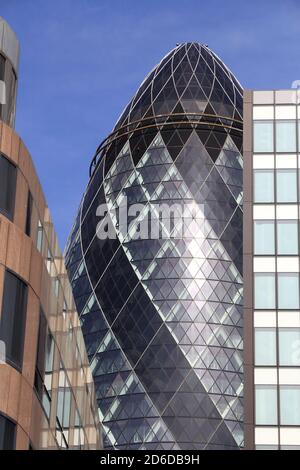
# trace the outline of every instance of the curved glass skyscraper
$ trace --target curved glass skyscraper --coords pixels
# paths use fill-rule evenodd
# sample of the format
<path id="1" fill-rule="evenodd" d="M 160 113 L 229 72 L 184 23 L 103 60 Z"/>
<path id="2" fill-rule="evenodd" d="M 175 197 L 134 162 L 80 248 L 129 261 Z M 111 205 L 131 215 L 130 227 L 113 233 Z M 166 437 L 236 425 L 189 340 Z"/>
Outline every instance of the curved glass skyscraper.
<path id="1" fill-rule="evenodd" d="M 66 259 L 95 381 L 98 403 L 105 430 L 107 447 L 125 449 L 236 449 L 242 445 L 242 210 L 242 89 L 232 73 L 208 47 L 195 43 L 186 43 L 176 47 L 150 72 L 121 116 L 111 134 L 99 147 L 90 167 L 90 179 L 66 250 Z M 102 211 L 106 203 L 108 212 Z"/>

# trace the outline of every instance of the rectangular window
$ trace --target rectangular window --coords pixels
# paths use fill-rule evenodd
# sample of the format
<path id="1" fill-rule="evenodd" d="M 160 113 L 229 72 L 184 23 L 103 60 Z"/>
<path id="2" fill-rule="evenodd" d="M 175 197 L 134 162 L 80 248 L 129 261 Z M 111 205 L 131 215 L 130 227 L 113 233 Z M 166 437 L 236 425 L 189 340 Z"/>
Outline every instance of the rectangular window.
<path id="1" fill-rule="evenodd" d="M 0 154 L 0 212 L 13 221 L 15 200 L 16 182 L 16 167 L 11 163 L 4 156 Z"/>
<path id="2" fill-rule="evenodd" d="M 71 401 L 72 395 L 71 397 L 71 392 L 70 388 L 66 388 L 64 394 L 64 406 L 63 419 L 62 424 L 63 428 L 68 429 L 70 424 L 70 419 L 71 405 Z"/>
<path id="3" fill-rule="evenodd" d="M 27 285 L 16 276 L 7 270 L 5 274 L 4 290 L 2 306 L 2 310 L 0 328 L 0 339 L 4 341 L 6 346 L 6 357 L 9 362 L 22 369 L 22 367 L 26 319 L 27 301 Z"/>
<path id="4" fill-rule="evenodd" d="M 32 213 L 33 199 L 30 191 L 28 191 L 27 205 L 26 222 L 25 231 L 26 235 L 31 236 L 31 227 Z"/>
<path id="5" fill-rule="evenodd" d="M 293 169 L 281 169 L 276 171 L 276 178 L 277 198 L 277 202 L 282 203 L 297 202 L 297 171 Z"/>
<path id="6" fill-rule="evenodd" d="M 276 365 L 276 328 L 255 328 L 255 365 Z"/>
<path id="7" fill-rule="evenodd" d="M 255 390 L 255 420 L 257 425 L 276 425 L 278 420 L 277 405 L 277 387 L 272 385 L 256 385 Z"/>
<path id="8" fill-rule="evenodd" d="M 280 388 L 280 415 L 281 425 L 300 425 L 300 386 L 292 385 L 281 385 Z"/>
<path id="9" fill-rule="evenodd" d="M 0 53 L 0 80 L 3 81 L 4 81 L 5 69 L 5 61 L 6 61 L 4 57 Z M 3 119 L 2 112 L 3 98 L 5 98 L 5 96 L 0 96 L 0 118 Z M 5 89 L 4 90 L 5 92 Z"/>
<path id="10" fill-rule="evenodd" d="M 298 254 L 298 220 L 277 220 L 277 253 L 281 255 L 293 255 Z"/>
<path id="11" fill-rule="evenodd" d="M 278 445 L 256 445 L 255 448 L 255 450 L 279 450 Z M 282 450 L 282 445 L 281 448 Z"/>
<path id="12" fill-rule="evenodd" d="M 14 450 L 15 448 L 16 425 L 9 419 L 0 414 L 0 450 Z"/>
<path id="13" fill-rule="evenodd" d="M 254 179 L 254 202 L 260 202 L 265 203 L 270 202 L 274 202 L 274 174 L 273 170 L 255 170 L 253 175 Z"/>
<path id="14" fill-rule="evenodd" d="M 296 121 L 281 121 L 277 120 L 276 123 L 276 152 L 296 152 Z"/>
<path id="15" fill-rule="evenodd" d="M 43 245 L 43 227 L 40 221 L 38 221 L 37 236 L 37 248 L 40 253 L 42 253 Z"/>
<path id="16" fill-rule="evenodd" d="M 254 301 L 256 309 L 275 309 L 275 273 L 255 273 L 254 278 L 254 287 L 255 297 Z"/>
<path id="17" fill-rule="evenodd" d="M 40 318 L 38 340 L 37 354 L 35 374 L 35 381 L 34 383 L 36 391 L 43 405 L 46 415 L 50 418 L 51 394 L 53 367 L 54 353 L 54 341 L 49 329 L 46 318 L 42 310 L 40 312 Z"/>
<path id="18" fill-rule="evenodd" d="M 279 328 L 279 362 L 281 366 L 300 366 L 300 328 Z"/>
<path id="19" fill-rule="evenodd" d="M 0 80 L 3 81 L 4 81 L 5 69 L 5 58 L 1 53 L 0 56 Z"/>
<path id="20" fill-rule="evenodd" d="M 274 221 L 270 220 L 255 220 L 254 223 L 254 253 L 257 255 L 270 254 L 274 254 L 275 250 L 275 240 Z"/>
<path id="21" fill-rule="evenodd" d="M 254 143 L 254 152 L 266 153 L 273 152 L 274 148 L 273 133 L 273 121 L 254 121 L 253 125 Z"/>
<path id="22" fill-rule="evenodd" d="M 39 325 L 38 338 L 37 351 L 36 362 L 35 379 L 35 383 L 34 383 L 38 396 L 42 399 L 43 386 L 45 370 L 45 366 L 46 344 L 47 326 L 47 322 L 45 317 L 42 311 L 40 311 Z"/>
<path id="23" fill-rule="evenodd" d="M 6 86 L 7 88 L 7 106 L 6 115 L 8 124 L 12 127 L 14 126 L 15 114 L 15 105 L 16 85 L 17 79 L 16 81 L 16 76 L 12 68 L 7 78 Z"/>
<path id="24" fill-rule="evenodd" d="M 298 273 L 278 273 L 278 309 L 299 309 L 299 277 Z"/>

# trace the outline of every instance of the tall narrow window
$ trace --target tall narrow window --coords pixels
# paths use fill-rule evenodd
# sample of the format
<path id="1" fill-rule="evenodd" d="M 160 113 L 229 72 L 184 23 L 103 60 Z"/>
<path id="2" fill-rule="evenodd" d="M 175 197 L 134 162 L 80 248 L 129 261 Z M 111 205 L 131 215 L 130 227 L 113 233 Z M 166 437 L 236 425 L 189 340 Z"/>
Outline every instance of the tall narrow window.
<path id="1" fill-rule="evenodd" d="M 275 309 L 275 273 L 255 273 L 254 282 L 254 287 L 255 297 L 254 301 L 255 303 L 255 308 L 260 309 Z"/>
<path id="2" fill-rule="evenodd" d="M 299 277 L 298 273 L 278 273 L 278 308 L 283 309 L 299 309 Z"/>
<path id="3" fill-rule="evenodd" d="M 57 426 L 58 424 L 57 433 L 57 439 L 61 447 L 68 447 L 68 430 L 70 423 L 70 416 L 72 397 L 71 391 L 67 377 L 62 365 L 61 363 L 61 368 L 59 376 L 58 403 L 57 401 Z"/>
<path id="4" fill-rule="evenodd" d="M 38 340 L 37 354 L 35 376 L 35 381 L 34 383 L 36 391 L 43 405 L 46 415 L 50 418 L 51 396 L 54 352 L 54 341 L 49 329 L 45 316 L 42 310 L 40 312 L 40 318 Z"/>
<path id="5" fill-rule="evenodd" d="M 26 222 L 25 231 L 26 235 L 30 236 L 31 234 L 31 227 L 32 213 L 33 199 L 30 191 L 28 191 L 27 205 Z"/>
<path id="6" fill-rule="evenodd" d="M 40 221 L 38 221 L 37 236 L 37 240 L 36 245 L 37 243 L 37 248 L 42 254 L 43 244 L 43 227 Z"/>
<path id="7" fill-rule="evenodd" d="M 261 153 L 273 152 L 274 145 L 273 140 L 273 121 L 254 121 L 254 152 L 263 152 Z"/>
<path id="8" fill-rule="evenodd" d="M 13 219 L 14 213 L 15 198 L 16 182 L 16 169 L 14 165 L 7 160 L 4 156 L 0 154 L 0 212 L 2 213 L 11 220 Z"/>
<path id="9" fill-rule="evenodd" d="M 5 67 L 5 59 L 3 55 L 1 53 L 0 55 L 0 80 L 3 81 L 4 81 Z"/>
<path id="10" fill-rule="evenodd" d="M 300 386 L 294 385 L 281 385 L 280 388 L 280 409 L 281 425 L 295 425 L 300 426 Z"/>
<path id="11" fill-rule="evenodd" d="M 12 127 L 14 126 L 15 116 L 15 104 L 16 84 L 17 80 L 13 69 L 11 69 L 7 82 L 7 93 L 6 91 L 7 97 L 7 114 L 6 112 L 7 123 Z"/>
<path id="12" fill-rule="evenodd" d="M 15 437 L 16 425 L 9 419 L 0 414 L 0 450 L 14 450 L 15 448 Z"/>
<path id="13" fill-rule="evenodd" d="M 5 276 L 4 290 L 2 306 L 2 310 L 0 326 L 0 339 L 4 341 L 6 346 L 6 360 L 10 362 L 13 365 L 22 368 L 23 355 L 25 331 L 27 299 L 27 287 L 25 283 L 9 271 L 6 271 Z"/>
<path id="14" fill-rule="evenodd" d="M 279 362 L 281 366 L 300 366 L 300 328 L 289 328 L 279 328 Z"/>
<path id="15" fill-rule="evenodd" d="M 296 121 L 276 121 L 276 152 L 296 152 Z"/>

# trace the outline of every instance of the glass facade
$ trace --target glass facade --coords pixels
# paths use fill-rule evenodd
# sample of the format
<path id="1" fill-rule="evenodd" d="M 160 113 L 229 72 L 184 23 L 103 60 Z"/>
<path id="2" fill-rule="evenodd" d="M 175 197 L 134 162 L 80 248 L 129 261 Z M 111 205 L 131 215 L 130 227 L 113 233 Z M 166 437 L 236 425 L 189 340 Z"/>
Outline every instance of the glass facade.
<path id="1" fill-rule="evenodd" d="M 300 151 L 297 130 L 300 114 L 295 90 L 270 92 L 251 92 L 251 98 L 246 105 L 252 108 L 253 121 L 245 123 L 245 134 L 252 137 L 252 151 L 247 153 L 245 181 L 252 176 L 252 198 L 248 187 L 245 196 L 251 207 L 249 219 L 245 220 L 245 226 L 250 228 L 252 223 L 253 251 L 249 268 L 247 286 L 245 281 L 245 294 L 253 305 L 246 311 L 253 310 L 254 362 L 252 370 L 254 381 L 254 391 L 246 390 L 245 398 L 250 403 L 254 398 L 253 425 L 253 444 L 256 448 L 289 449 L 300 448 L 300 360 L 299 247 L 299 155 Z M 244 336 L 251 337 L 251 333 L 247 329 Z M 249 433 L 245 443 L 252 441 Z M 247 246 L 245 256 L 252 251 Z M 251 358 L 246 358 L 247 363 L 251 363 Z M 253 294 L 249 289 L 252 282 Z"/>
<path id="2" fill-rule="evenodd" d="M 107 448 L 126 449 L 236 449 L 243 445 L 242 367 L 242 90 L 236 79 L 215 54 L 206 47 L 196 43 L 186 43 L 175 48 L 150 72 L 121 116 L 113 132 L 99 148 L 90 168 L 91 178 L 81 204 L 66 250 L 66 261 L 95 382 L 99 411 L 106 431 L 105 444 Z M 181 208 L 191 205 L 198 210 L 195 218 L 189 212 L 182 217 L 187 231 L 180 237 L 173 235 L 182 220 L 176 213 L 171 221 L 157 212 L 157 204 L 163 204 L 171 210 L 175 201 Z M 115 211 L 126 202 L 139 204 L 139 221 L 128 211 L 128 226 L 119 221 Z M 97 215 L 97 207 L 107 202 L 108 216 L 103 223 Z M 142 227 L 150 228 L 151 234 L 143 238 L 137 235 Z M 110 229 L 114 237 L 101 239 L 98 233 Z"/>
<path id="3" fill-rule="evenodd" d="M 24 342 L 27 307 L 27 285 L 11 272 L 6 271 L 5 276 L 4 288 L 0 326 L 0 339 L 5 343 L 7 360 L 15 367 L 22 368 Z"/>

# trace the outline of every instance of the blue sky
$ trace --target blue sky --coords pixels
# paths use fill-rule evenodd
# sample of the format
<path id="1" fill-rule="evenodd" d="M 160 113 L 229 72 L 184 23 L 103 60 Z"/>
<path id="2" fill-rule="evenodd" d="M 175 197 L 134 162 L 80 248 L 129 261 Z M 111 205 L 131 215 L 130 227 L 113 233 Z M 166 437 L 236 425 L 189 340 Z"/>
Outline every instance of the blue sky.
<path id="1" fill-rule="evenodd" d="M 68 235 L 82 194 L 88 180 L 89 163 L 98 144 L 109 133 L 122 110 L 148 72 L 176 43 L 194 40 L 208 44 L 224 61 L 231 69 L 245 88 L 289 88 L 293 80 L 300 79 L 300 0 L 254 0 L 250 1 L 220 0 L 0 0 L 0 13 L 10 24 L 17 34 L 21 43 L 21 55 L 16 130 L 21 135 L 33 157 L 56 227 L 62 249 Z"/>

